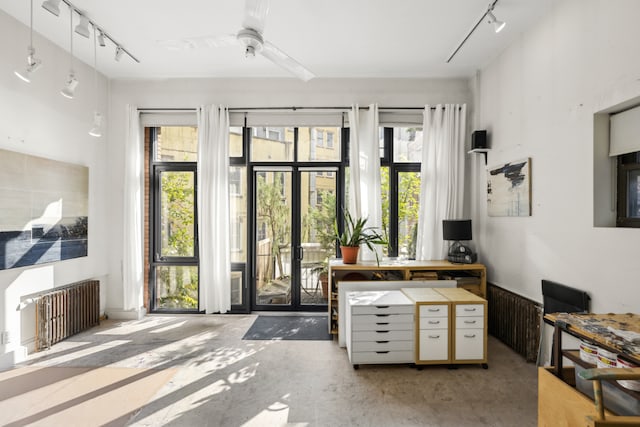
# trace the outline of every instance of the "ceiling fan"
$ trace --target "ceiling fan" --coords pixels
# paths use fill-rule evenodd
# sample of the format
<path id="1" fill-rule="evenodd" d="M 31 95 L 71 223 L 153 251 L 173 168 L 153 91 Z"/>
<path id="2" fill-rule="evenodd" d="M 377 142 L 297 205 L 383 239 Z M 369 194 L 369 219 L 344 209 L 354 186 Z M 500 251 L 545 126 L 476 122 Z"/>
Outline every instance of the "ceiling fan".
<path id="1" fill-rule="evenodd" d="M 209 36 L 159 41 L 158 43 L 168 49 L 172 50 L 191 49 L 205 47 L 218 47 L 234 45 L 242 45 L 245 50 L 245 57 L 250 58 L 255 57 L 256 54 L 260 54 L 305 82 L 315 77 L 313 73 L 273 44 L 262 38 L 269 7 L 269 0 L 245 0 L 245 12 L 242 27 L 237 33 L 220 36 Z"/>

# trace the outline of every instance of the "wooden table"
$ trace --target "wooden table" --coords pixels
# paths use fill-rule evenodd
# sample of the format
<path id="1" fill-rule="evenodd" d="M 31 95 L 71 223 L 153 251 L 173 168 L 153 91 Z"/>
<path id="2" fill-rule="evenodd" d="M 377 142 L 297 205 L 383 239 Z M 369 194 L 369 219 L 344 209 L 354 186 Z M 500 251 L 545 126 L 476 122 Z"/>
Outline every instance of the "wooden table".
<path id="1" fill-rule="evenodd" d="M 632 342 L 624 339 L 613 332 L 611 328 L 618 330 L 632 332 L 640 334 L 640 315 L 631 313 L 623 314 L 601 314 L 553 313 L 545 315 L 545 320 L 554 326 L 554 347 L 553 351 L 554 369 L 555 376 L 561 376 L 562 368 L 562 331 L 566 332 L 581 339 L 587 340 L 598 346 L 615 353 L 632 363 L 640 365 L 640 342 Z"/>

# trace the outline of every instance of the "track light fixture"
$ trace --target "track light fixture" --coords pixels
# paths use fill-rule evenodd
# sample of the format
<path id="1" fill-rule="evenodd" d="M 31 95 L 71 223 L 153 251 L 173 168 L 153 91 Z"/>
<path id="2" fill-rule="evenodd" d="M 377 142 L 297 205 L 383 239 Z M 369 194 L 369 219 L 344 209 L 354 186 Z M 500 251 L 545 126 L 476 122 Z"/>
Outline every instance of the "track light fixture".
<path id="1" fill-rule="evenodd" d="M 97 40 L 98 38 L 98 43 L 101 47 L 105 47 L 106 46 L 105 37 L 103 31 L 98 29 L 99 33 L 98 34 Z M 94 26 L 94 30 L 95 32 L 95 28 Z"/>
<path id="2" fill-rule="evenodd" d="M 498 20 L 492 12 L 490 9 L 487 13 L 487 15 L 489 19 L 488 23 L 493 24 L 495 32 L 498 33 L 505 27 L 506 23 L 506 22 Z"/>
<path id="3" fill-rule="evenodd" d="M 495 6 L 498 2 L 498 0 L 493 0 L 493 2 L 489 4 L 488 8 L 468 33 L 449 57 L 446 61 L 446 63 L 449 63 L 480 24 L 487 16 L 489 19 L 488 23 L 494 24 L 496 34 L 504 28 L 506 23 L 497 19 L 493 13 Z"/>
<path id="4" fill-rule="evenodd" d="M 18 70 L 14 71 L 15 75 L 19 78 L 28 83 L 30 83 L 31 79 L 31 74 L 37 70 L 41 65 L 41 61 L 35 57 L 35 49 L 33 46 L 33 0 L 31 0 L 30 5 L 30 43 L 28 47 L 27 65 L 25 70 Z"/>
<path id="5" fill-rule="evenodd" d="M 61 93 L 64 97 L 72 99 L 74 98 L 75 89 L 79 83 L 75 76 L 73 69 L 73 9 L 70 9 L 70 67 L 70 71 L 63 88 L 61 91 Z"/>
<path id="6" fill-rule="evenodd" d="M 122 56 L 123 52 L 123 50 L 121 46 L 116 46 L 116 49 L 114 58 L 116 62 L 119 62 Z"/>
<path id="7" fill-rule="evenodd" d="M 48 11 L 56 16 L 59 16 L 60 12 L 59 5 L 61 1 L 62 0 L 47 0 L 42 3 L 42 7 Z"/>
<path id="8" fill-rule="evenodd" d="M 102 121 L 102 116 L 99 112 L 95 111 L 94 114 L 94 119 L 92 128 L 89 131 L 89 135 L 95 137 L 101 137 L 102 135 L 101 129 Z"/>
<path id="9" fill-rule="evenodd" d="M 101 129 L 102 120 L 102 116 L 98 110 L 99 97 L 98 94 L 97 66 L 97 36 L 98 30 L 94 25 L 93 39 L 94 49 L 94 73 L 93 77 L 94 83 L 94 97 L 96 104 L 96 109 L 94 110 L 94 114 L 93 125 L 89 131 L 89 135 L 95 137 L 101 137 L 102 134 Z"/>
<path id="10" fill-rule="evenodd" d="M 71 70 L 65 82 L 63 89 L 61 90 L 61 94 L 67 98 L 73 99 L 75 95 L 75 90 L 79 83 L 79 82 L 75 77 L 73 70 Z"/>
<path id="11" fill-rule="evenodd" d="M 90 35 L 88 27 L 89 25 L 89 21 L 87 17 L 83 15 L 80 15 L 80 20 L 79 24 L 75 27 L 75 32 L 80 35 L 88 39 Z"/>

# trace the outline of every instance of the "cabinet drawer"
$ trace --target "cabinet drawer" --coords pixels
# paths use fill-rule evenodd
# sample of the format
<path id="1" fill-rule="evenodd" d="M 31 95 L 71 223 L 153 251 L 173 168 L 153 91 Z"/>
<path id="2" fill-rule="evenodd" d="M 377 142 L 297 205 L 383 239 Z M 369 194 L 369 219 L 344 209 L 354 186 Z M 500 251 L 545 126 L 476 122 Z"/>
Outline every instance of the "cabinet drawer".
<path id="1" fill-rule="evenodd" d="M 456 329 L 484 329 L 484 316 L 472 316 L 464 317 L 466 316 L 456 317 Z"/>
<path id="2" fill-rule="evenodd" d="M 352 324 L 351 329 L 353 331 L 404 331 L 413 330 L 413 322 L 409 323 L 399 323 L 397 322 L 391 323 L 378 322 L 373 324 L 372 323 Z"/>
<path id="3" fill-rule="evenodd" d="M 484 304 L 456 304 L 456 317 L 465 316 L 484 316 Z"/>
<path id="4" fill-rule="evenodd" d="M 353 352 L 386 351 L 413 351 L 414 347 L 413 341 L 357 341 L 353 342 L 351 347 Z"/>
<path id="5" fill-rule="evenodd" d="M 457 329 L 455 333 L 455 360 L 480 360 L 484 359 L 484 331 L 477 329 Z"/>
<path id="6" fill-rule="evenodd" d="M 388 331 L 352 331 L 352 342 L 361 341 L 394 341 L 399 340 L 412 341 L 414 338 L 413 328 L 408 330 Z"/>
<path id="7" fill-rule="evenodd" d="M 368 314 L 413 314 L 414 310 L 413 305 L 351 305 L 351 311 L 353 315 Z"/>
<path id="8" fill-rule="evenodd" d="M 440 317 L 448 315 L 448 305 L 419 305 L 419 313 L 420 317 Z"/>
<path id="9" fill-rule="evenodd" d="M 444 329 L 438 330 L 420 331 L 419 350 L 419 361 L 446 361 L 449 359 L 448 350 L 448 330 Z"/>
<path id="10" fill-rule="evenodd" d="M 351 321 L 352 325 L 359 325 L 368 324 L 375 325 L 377 324 L 384 325 L 408 323 L 412 323 L 414 320 L 412 314 L 379 314 L 375 315 L 372 314 L 368 315 L 356 315 L 352 316 Z"/>
<path id="11" fill-rule="evenodd" d="M 412 351 L 399 351 L 377 352 L 351 352 L 351 364 L 373 364 L 396 363 L 414 363 L 414 352 Z"/>
<path id="12" fill-rule="evenodd" d="M 431 317 L 429 318 L 421 318 L 419 324 L 420 330 L 433 329 L 448 329 L 448 317 Z"/>

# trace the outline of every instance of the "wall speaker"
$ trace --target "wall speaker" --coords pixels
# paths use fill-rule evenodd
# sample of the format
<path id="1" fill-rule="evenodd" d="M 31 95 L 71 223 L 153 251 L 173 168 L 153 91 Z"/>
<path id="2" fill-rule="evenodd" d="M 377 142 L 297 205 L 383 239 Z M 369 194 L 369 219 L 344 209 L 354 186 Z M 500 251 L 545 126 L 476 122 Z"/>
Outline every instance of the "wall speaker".
<path id="1" fill-rule="evenodd" d="M 477 130 L 473 132 L 472 133 L 471 149 L 486 149 L 487 147 L 487 131 L 485 130 Z"/>

